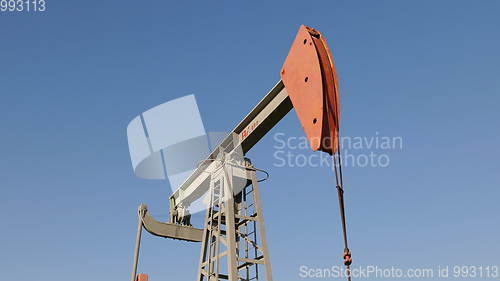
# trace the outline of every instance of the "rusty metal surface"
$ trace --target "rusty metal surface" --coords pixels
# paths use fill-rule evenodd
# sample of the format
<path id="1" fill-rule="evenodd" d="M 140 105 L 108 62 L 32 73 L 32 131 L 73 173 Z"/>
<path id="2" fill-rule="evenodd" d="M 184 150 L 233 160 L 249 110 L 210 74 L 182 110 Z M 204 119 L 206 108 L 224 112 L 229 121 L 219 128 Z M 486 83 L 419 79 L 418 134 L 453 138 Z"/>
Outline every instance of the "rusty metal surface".
<path id="1" fill-rule="evenodd" d="M 143 273 L 139 274 L 138 273 L 136 281 L 148 281 L 148 279 L 149 279 L 147 274 L 141 274 Z"/>
<path id="2" fill-rule="evenodd" d="M 323 144 L 323 151 L 333 154 L 335 153 L 338 147 L 338 134 L 340 123 L 339 124 L 340 114 L 340 108 L 338 90 L 338 84 L 333 59 L 330 51 L 323 36 L 318 31 L 314 30 L 318 35 L 313 37 L 320 60 L 321 64 L 323 81 L 324 103 L 325 107 L 324 113 L 324 117 L 328 124 L 323 124 L 323 130 L 322 134 Z"/>
<path id="3" fill-rule="evenodd" d="M 302 25 L 299 30 L 289 52 L 281 71 L 281 78 L 284 84 L 310 144 L 312 150 L 317 150 L 320 148 L 323 119 L 323 86 L 320 63 L 312 37 L 305 26 Z"/>
<path id="4" fill-rule="evenodd" d="M 331 154 L 336 153 L 338 137 L 339 103 L 336 76 L 332 57 L 325 41 L 319 32 L 314 29 L 301 25 L 283 66 L 281 72 L 281 77 L 287 91 L 312 149 L 326 152 Z"/>

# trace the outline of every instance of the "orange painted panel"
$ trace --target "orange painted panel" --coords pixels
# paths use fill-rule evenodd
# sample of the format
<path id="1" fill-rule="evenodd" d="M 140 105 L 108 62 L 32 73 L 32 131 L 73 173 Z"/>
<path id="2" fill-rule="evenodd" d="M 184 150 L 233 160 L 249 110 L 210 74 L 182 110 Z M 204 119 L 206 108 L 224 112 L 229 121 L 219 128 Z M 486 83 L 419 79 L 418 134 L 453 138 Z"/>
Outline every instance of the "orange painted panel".
<path id="1" fill-rule="evenodd" d="M 323 119 L 323 85 L 321 73 L 320 63 L 312 37 L 305 26 L 303 24 L 298 32 L 283 66 L 281 72 L 281 78 L 287 91 L 307 137 L 312 150 L 318 150 L 320 146 L 321 135 Z"/>
<path id="2" fill-rule="evenodd" d="M 319 32 L 311 28 L 302 25 L 299 30 L 283 66 L 281 73 L 281 78 L 289 95 L 310 145 L 312 150 L 319 150 L 332 154 L 337 151 L 338 143 L 339 117 L 339 105 L 338 88 L 335 70 L 333 60 L 329 49 L 324 39 Z"/>

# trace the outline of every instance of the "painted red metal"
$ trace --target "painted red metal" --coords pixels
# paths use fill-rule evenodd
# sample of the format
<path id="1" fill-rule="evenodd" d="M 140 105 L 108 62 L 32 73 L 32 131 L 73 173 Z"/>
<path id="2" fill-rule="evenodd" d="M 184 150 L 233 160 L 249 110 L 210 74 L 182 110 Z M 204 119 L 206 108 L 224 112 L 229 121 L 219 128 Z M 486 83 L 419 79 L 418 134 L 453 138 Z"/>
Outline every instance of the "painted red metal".
<path id="1" fill-rule="evenodd" d="M 339 107 L 338 88 L 335 70 L 333 60 L 330 52 L 325 40 L 319 32 L 312 28 L 301 25 L 283 66 L 281 72 L 281 78 L 289 95 L 310 145 L 313 150 L 318 150 L 333 154 L 337 151 L 338 145 L 339 117 Z"/>

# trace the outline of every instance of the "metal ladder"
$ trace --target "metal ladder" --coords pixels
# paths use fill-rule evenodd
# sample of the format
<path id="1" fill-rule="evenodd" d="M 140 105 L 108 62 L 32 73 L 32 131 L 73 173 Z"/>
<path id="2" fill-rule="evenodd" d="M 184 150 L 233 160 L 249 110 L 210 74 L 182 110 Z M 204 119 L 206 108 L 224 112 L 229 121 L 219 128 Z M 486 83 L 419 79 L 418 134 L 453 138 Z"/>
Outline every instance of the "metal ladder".
<path id="1" fill-rule="evenodd" d="M 272 281 L 271 267 L 266 239 L 257 179 L 253 167 L 249 167 L 248 185 L 237 194 L 233 195 L 230 178 L 231 169 L 225 165 L 221 167 L 211 175 L 210 188 L 210 200 L 205 219 L 205 225 L 199 263 L 199 268 L 197 281 L 211 281 L 226 280 L 237 281 L 241 280 L 248 281 L 259 280 L 265 276 L 264 280 Z M 262 266 L 265 270 L 265 275 L 260 276 Z"/>

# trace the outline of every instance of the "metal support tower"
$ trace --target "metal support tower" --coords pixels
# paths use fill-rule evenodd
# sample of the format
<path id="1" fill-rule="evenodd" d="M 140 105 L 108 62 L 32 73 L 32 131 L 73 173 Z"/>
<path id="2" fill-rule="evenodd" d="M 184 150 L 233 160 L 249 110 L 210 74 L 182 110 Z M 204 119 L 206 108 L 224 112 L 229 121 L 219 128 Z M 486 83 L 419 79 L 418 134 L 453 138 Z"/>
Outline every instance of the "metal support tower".
<path id="1" fill-rule="evenodd" d="M 244 157 L 269 131 L 279 123 L 292 108 L 296 112 L 312 150 L 325 152 L 340 159 L 339 142 L 340 108 L 337 77 L 332 56 L 324 38 L 317 30 L 301 25 L 280 73 L 280 80 L 231 132 L 197 167 L 169 198 L 170 208 L 170 222 L 160 222 L 155 220 L 148 214 L 146 206 L 139 206 L 139 222 L 132 278 L 136 277 L 140 238 L 142 227 L 157 236 L 192 242 L 202 242 L 197 281 L 217 281 L 222 279 L 234 281 L 243 281 L 257 280 L 261 277 L 271 281 L 272 277 L 259 192 L 256 170 Z M 345 223 L 344 200 L 344 189 L 340 161 L 336 170 L 336 186 L 338 191 L 345 248 L 343 258 L 348 270 L 352 262 L 351 253 L 347 245 L 347 232 Z M 183 210 L 207 195 L 207 210 L 203 229 L 192 227 Z"/>
<path id="2" fill-rule="evenodd" d="M 247 281 L 256 280 L 272 280 L 271 266 L 266 238 L 258 184 L 256 177 L 256 171 L 247 160 L 245 165 L 247 180 L 243 189 L 235 195 L 233 189 L 232 171 L 234 167 L 229 164 L 223 164 L 212 173 L 210 184 L 209 205 L 206 213 L 197 281 L 210 281 L 227 280 L 234 281 L 243 280 Z M 262 276 L 262 270 L 266 272 Z"/>

